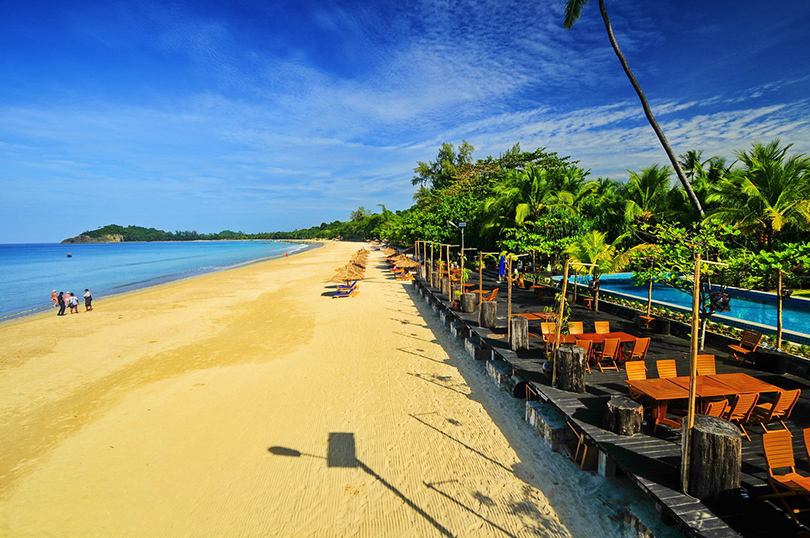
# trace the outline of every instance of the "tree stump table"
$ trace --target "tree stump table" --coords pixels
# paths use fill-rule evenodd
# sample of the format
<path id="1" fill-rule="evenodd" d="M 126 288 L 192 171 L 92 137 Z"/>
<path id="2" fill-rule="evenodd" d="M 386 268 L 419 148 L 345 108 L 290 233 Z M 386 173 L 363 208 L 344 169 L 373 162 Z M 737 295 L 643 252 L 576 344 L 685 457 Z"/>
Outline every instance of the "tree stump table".
<path id="1" fill-rule="evenodd" d="M 477 294 L 473 293 L 463 293 L 461 296 L 461 311 L 467 313 L 471 313 L 476 311 L 477 304 L 478 298 Z"/>
<path id="2" fill-rule="evenodd" d="M 603 427 L 607 430 L 619 435 L 630 436 L 641 433 L 643 420 L 643 405 L 626 396 L 613 395 L 607 403 L 603 423 Z"/>
<path id="3" fill-rule="evenodd" d="M 583 393 L 586 392 L 586 357 L 584 349 L 570 344 L 564 344 L 556 351 L 555 360 L 557 364 L 556 369 L 556 380 L 558 388 L 571 392 Z"/>
<path id="4" fill-rule="evenodd" d="M 513 351 L 526 350 L 529 348 L 528 324 L 528 319 L 521 316 L 513 316 L 510 321 L 510 335 L 509 346 Z"/>
<path id="5" fill-rule="evenodd" d="M 741 469 L 741 454 L 742 440 L 739 429 L 731 423 L 720 418 L 697 414 L 691 434 L 691 460 L 689 469 L 688 490 L 689 494 L 702 500 L 712 500 L 721 501 L 734 499 L 740 487 Z"/>
<path id="6" fill-rule="evenodd" d="M 497 314 L 498 310 L 496 301 L 484 301 L 481 305 L 481 327 L 494 329 L 497 325 Z"/>

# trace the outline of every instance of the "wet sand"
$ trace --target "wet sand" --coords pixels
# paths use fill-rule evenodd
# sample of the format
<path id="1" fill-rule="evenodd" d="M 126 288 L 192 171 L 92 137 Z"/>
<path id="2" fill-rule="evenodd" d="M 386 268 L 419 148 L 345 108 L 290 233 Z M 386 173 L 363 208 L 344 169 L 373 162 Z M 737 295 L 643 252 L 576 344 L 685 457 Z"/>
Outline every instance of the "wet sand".
<path id="1" fill-rule="evenodd" d="M 379 267 L 382 255 L 373 251 L 359 296 L 333 300 L 331 276 L 362 244 L 328 243 L 325 248 L 96 301 L 94 312 L 66 316 L 42 315 L 0 324 L 0 535 L 31 536 L 620 536 L 620 525 L 614 520 L 620 505 L 636 502 L 632 492 L 616 490 L 606 479 L 577 471 L 571 463 L 548 450 L 522 420 L 522 404 L 490 385 L 485 375 L 412 299 L 410 285 L 394 280 Z"/>

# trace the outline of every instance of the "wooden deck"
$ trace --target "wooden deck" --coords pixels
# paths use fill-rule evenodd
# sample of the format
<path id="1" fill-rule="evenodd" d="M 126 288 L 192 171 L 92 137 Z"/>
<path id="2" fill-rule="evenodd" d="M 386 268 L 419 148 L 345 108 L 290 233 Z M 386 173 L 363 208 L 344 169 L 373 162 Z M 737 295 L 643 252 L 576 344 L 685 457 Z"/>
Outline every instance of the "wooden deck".
<path id="1" fill-rule="evenodd" d="M 493 331 L 478 326 L 478 313 L 468 314 L 455 311 L 448 315 L 459 320 L 490 349 L 492 358 L 503 362 L 528 385 L 530 392 L 562 413 L 606 455 L 610 465 L 615 465 L 618 476 L 624 475 L 655 500 L 665 520 L 670 519 L 693 536 L 720 537 L 737 536 L 754 537 L 793 536 L 810 528 L 810 513 L 798 515 L 803 525 L 797 525 L 777 506 L 755 497 L 770 492 L 761 439 L 762 427 L 749 426 L 750 442 L 743 438 L 742 493 L 737 500 L 721 505 L 709 505 L 680 492 L 680 431 L 660 425 L 654 434 L 649 426 L 643 434 L 624 438 L 601 428 L 606 399 L 615 394 L 628 395 L 624 371 L 594 372 L 587 376 L 587 391 L 583 395 L 555 389 L 541 369 L 545 361 L 544 347 L 540 339 L 530 338 L 530 350 L 517 354 L 509 349 L 505 338 L 507 289 L 505 283 L 498 283 L 488 273 L 483 289 L 500 288 L 498 299 L 499 327 Z M 646 362 L 650 377 L 656 377 L 655 360 L 675 358 L 679 375 L 688 375 L 689 341 L 681 338 L 659 335 L 638 327 L 633 321 L 574 305 L 570 320 L 583 320 L 586 333 L 592 329 L 594 320 L 610 320 L 611 330 L 653 338 Z M 802 388 L 802 395 L 787 425 L 794 434 L 794 450 L 799 470 L 810 474 L 810 464 L 802 442 L 801 430 L 810 426 L 810 381 L 795 376 L 771 374 L 746 366 L 725 362 L 726 350 L 708 348 L 703 352 L 717 355 L 717 373 L 744 372 L 785 389 Z M 513 288 L 512 312 L 538 312 L 551 305 L 551 296 L 538 300 L 534 291 Z M 421 280 L 416 283 L 427 288 L 442 308 L 449 308 L 447 298 Z M 540 334 L 539 322 L 530 322 L 530 332 Z M 514 394 L 520 398 L 527 392 L 522 386 Z"/>

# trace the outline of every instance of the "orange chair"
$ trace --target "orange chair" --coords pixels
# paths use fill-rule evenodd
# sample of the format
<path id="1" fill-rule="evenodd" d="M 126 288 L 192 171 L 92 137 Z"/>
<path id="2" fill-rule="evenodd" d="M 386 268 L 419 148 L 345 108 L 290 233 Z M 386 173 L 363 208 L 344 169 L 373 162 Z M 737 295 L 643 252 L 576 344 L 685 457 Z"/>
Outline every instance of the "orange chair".
<path id="1" fill-rule="evenodd" d="M 708 416 L 721 417 L 728 406 L 728 402 L 724 399 L 713 401 L 707 403 L 704 409 L 703 414 Z"/>
<path id="2" fill-rule="evenodd" d="M 606 334 L 610 332 L 609 321 L 594 321 L 594 332 L 598 334 Z"/>
<path id="3" fill-rule="evenodd" d="M 773 403 L 764 403 L 756 406 L 750 418 L 752 422 L 760 423 L 765 431 L 767 432 L 766 424 L 779 421 L 786 430 L 788 429 L 783 420 L 789 418 L 800 396 L 801 389 L 794 389 L 796 390 L 784 391 L 778 393 Z"/>
<path id="4" fill-rule="evenodd" d="M 583 321 L 573 321 L 568 323 L 568 331 L 569 335 L 579 335 L 584 333 Z"/>
<path id="5" fill-rule="evenodd" d="M 677 377 L 676 361 L 672 359 L 666 360 L 660 360 L 656 361 L 656 366 L 658 373 L 658 377 L 663 379 L 666 378 L 673 378 Z"/>
<path id="6" fill-rule="evenodd" d="M 746 394 L 736 394 L 730 407 L 726 410 L 722 416 L 725 419 L 737 424 L 740 428 L 742 432 L 749 441 L 751 440 L 744 426 L 749 420 L 759 397 L 759 393 L 750 393 Z"/>
<path id="7" fill-rule="evenodd" d="M 623 351 L 624 360 L 631 361 L 638 359 L 643 361 L 645 360 L 650 346 L 651 338 L 647 337 L 643 338 L 637 338 L 632 349 L 629 353 Z"/>
<path id="8" fill-rule="evenodd" d="M 546 354 L 549 350 L 549 344 L 553 343 L 554 338 L 556 333 L 556 322 L 541 322 L 541 332 L 543 341 L 545 345 Z"/>
<path id="9" fill-rule="evenodd" d="M 495 288 L 491 293 L 487 295 L 482 293 L 481 296 L 482 301 L 494 301 L 496 298 L 498 294 L 499 290 L 499 288 Z"/>
<path id="10" fill-rule="evenodd" d="M 635 361 L 633 362 L 629 362 L 625 364 L 625 368 L 627 376 L 627 380 L 638 380 L 647 379 L 646 370 L 646 364 L 642 361 Z"/>
<path id="11" fill-rule="evenodd" d="M 575 346 L 583 348 L 585 351 L 586 362 L 586 366 L 588 373 L 591 373 L 590 362 L 592 358 L 593 350 L 593 341 L 589 340 L 581 340 L 577 339 L 575 342 Z"/>
<path id="12" fill-rule="evenodd" d="M 733 358 L 743 364 L 748 359 L 752 352 L 756 350 L 763 337 L 764 336 L 760 333 L 745 328 L 739 344 L 735 344 L 727 345 L 730 350 L 730 357 Z"/>
<path id="13" fill-rule="evenodd" d="M 604 340 L 602 349 L 598 356 L 597 365 L 602 372 L 606 369 L 611 369 L 619 371 L 618 365 L 616 361 L 616 357 L 619 351 L 621 340 L 618 338 L 608 338 Z M 606 366 L 602 366 L 605 361 L 609 362 Z"/>
<path id="14" fill-rule="evenodd" d="M 707 354 L 705 355 L 696 355 L 697 371 L 697 375 L 716 375 L 716 360 L 714 355 Z"/>
<path id="15" fill-rule="evenodd" d="M 806 428 L 803 430 L 803 434 L 805 449 L 806 454 L 808 458 L 808 462 L 810 462 L 810 428 Z"/>
<path id="16" fill-rule="evenodd" d="M 796 514 L 800 512 L 810 510 L 810 507 L 799 509 L 792 508 L 787 502 L 786 497 L 801 496 L 810 504 L 810 477 L 806 477 L 796 472 L 792 441 L 792 437 L 789 431 L 783 430 L 764 433 L 762 439 L 768 470 L 768 481 L 774 493 L 760 496 L 759 499 L 779 499 L 784 508 L 798 525 Z M 779 475 L 775 470 L 784 470 Z"/>

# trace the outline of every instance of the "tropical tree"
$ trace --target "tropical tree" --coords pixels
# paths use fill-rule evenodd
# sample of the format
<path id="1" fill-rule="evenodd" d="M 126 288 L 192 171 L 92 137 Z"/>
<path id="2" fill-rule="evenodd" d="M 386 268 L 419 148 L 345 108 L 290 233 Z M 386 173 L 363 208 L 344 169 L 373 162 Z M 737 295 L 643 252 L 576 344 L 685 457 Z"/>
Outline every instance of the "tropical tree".
<path id="1" fill-rule="evenodd" d="M 736 155 L 744 165 L 744 169 L 736 169 L 719 181 L 708 197 L 709 201 L 718 205 L 709 215 L 731 223 L 744 232 L 757 234 L 760 245 L 773 250 L 773 242 L 785 228 L 793 228 L 797 231 L 807 231 L 810 227 L 810 159 L 802 153 L 788 157 L 787 153 L 791 145 L 782 146 L 778 138 L 766 145 L 754 143 L 750 152 L 740 151 Z"/>
<path id="2" fill-rule="evenodd" d="M 472 164 L 472 155 L 475 148 L 464 139 L 457 150 L 451 143 L 443 143 L 438 153 L 436 160 L 427 162 L 418 161 L 414 171 L 414 176 L 411 182 L 415 185 L 427 186 L 433 190 L 449 186 L 458 176 L 460 170 Z"/>
<path id="3" fill-rule="evenodd" d="M 603 19 L 610 43 L 641 103 L 646 117 L 665 151 L 690 200 L 702 218 L 703 214 L 703 209 L 689 182 L 681 168 L 675 153 L 671 147 L 663 131 L 657 122 L 645 95 L 640 85 L 637 81 L 617 43 L 612 28 L 605 6 L 604 0 L 598 0 L 599 8 Z M 569 30 L 580 17 L 583 7 L 588 4 L 590 0 L 568 0 L 565 10 L 564 27 Z"/>
<path id="4" fill-rule="evenodd" d="M 602 274 L 620 271 L 630 262 L 631 251 L 624 252 L 619 249 L 619 244 L 626 236 L 621 236 L 611 243 L 607 242 L 605 233 L 596 230 L 592 230 L 576 239 L 565 250 L 572 262 L 584 264 L 592 264 L 596 267 L 588 267 L 587 272 L 592 275 L 594 295 L 594 309 L 598 311 L 599 289 L 599 281 Z"/>
<path id="5" fill-rule="evenodd" d="M 625 198 L 625 221 L 631 223 L 638 219 L 645 221 L 651 221 L 654 217 L 660 219 L 673 212 L 672 202 L 677 199 L 678 195 L 677 189 L 672 188 L 670 182 L 670 167 L 654 165 L 642 170 L 641 174 L 631 171 L 629 181 L 621 188 Z"/>

